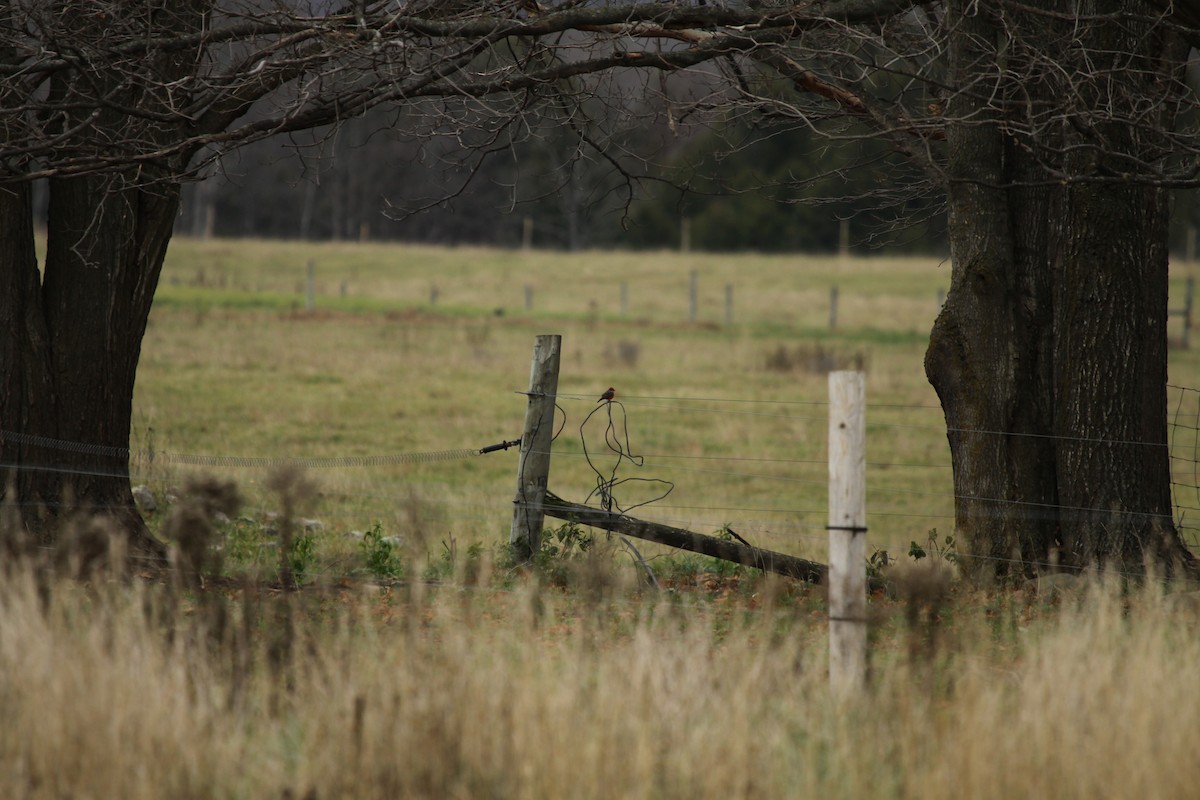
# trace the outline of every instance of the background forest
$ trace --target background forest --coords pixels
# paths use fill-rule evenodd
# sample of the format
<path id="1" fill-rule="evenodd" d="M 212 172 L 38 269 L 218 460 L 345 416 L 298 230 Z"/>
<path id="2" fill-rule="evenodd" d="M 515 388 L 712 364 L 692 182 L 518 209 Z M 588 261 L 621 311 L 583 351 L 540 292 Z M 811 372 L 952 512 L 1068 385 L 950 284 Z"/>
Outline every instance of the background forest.
<path id="1" fill-rule="evenodd" d="M 688 219 L 690 247 L 705 251 L 836 252 L 843 243 L 854 251 L 945 255 L 947 247 L 942 203 L 880 139 L 860 138 L 850 147 L 802 124 L 776 120 L 765 125 L 732 118 L 717 130 L 677 126 L 672 131 L 661 120 L 643 126 L 631 108 L 627 127 L 620 139 L 598 143 L 603 151 L 580 152 L 580 134 L 567 117 L 532 120 L 523 132 L 486 150 L 468 149 L 455 136 L 411 137 L 379 111 L 345 124 L 341 129 L 259 142 L 223 160 L 218 172 L 185 188 L 183 210 L 176 227 L 182 235 L 325 240 L 381 239 L 430 244 L 520 245 L 529 219 L 533 246 L 563 250 L 679 247 L 683 220 Z M 1172 248 L 1183 254 L 1188 247 L 1188 229 L 1196 226 L 1196 204 L 1191 190 L 1177 192 Z"/>

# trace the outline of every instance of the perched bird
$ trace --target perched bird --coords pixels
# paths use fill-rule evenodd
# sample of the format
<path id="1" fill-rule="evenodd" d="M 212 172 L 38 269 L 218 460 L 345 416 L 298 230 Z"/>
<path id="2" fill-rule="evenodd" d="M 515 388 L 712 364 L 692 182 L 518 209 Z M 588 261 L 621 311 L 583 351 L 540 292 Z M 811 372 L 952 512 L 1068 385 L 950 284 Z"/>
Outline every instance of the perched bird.
<path id="1" fill-rule="evenodd" d="M 615 397 L 616 393 L 614 387 L 609 387 L 600 397 L 597 402 L 608 401 L 612 401 Z"/>

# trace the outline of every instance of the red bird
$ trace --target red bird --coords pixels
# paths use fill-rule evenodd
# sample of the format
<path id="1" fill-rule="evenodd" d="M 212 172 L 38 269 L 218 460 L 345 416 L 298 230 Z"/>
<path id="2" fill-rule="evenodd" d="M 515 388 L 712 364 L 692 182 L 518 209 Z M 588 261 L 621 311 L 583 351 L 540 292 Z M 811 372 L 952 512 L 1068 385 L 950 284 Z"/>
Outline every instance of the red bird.
<path id="1" fill-rule="evenodd" d="M 609 387 L 600 397 L 597 402 L 607 401 L 611 401 L 615 398 L 616 394 L 614 387 Z"/>

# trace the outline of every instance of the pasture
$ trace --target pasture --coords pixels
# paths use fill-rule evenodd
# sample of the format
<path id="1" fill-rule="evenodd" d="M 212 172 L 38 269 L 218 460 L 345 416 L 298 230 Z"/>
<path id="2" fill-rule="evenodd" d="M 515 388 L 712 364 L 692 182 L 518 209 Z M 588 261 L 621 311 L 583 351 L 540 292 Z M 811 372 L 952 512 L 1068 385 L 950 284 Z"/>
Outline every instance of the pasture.
<path id="1" fill-rule="evenodd" d="M 952 547 L 913 564 L 907 547 L 952 534 L 952 490 L 940 414 L 922 371 L 923 344 L 948 267 L 928 260 L 438 250 L 370 245 L 176 241 L 146 336 L 135 402 L 134 480 L 151 488 L 162 505 L 149 522 L 168 539 L 181 533 L 173 515 L 200 474 L 235 483 L 245 500 L 209 541 L 225 562 L 199 582 L 185 570 L 93 571 L 87 581 L 57 578 L 76 562 L 0 568 L 0 797 L 245 798 L 956 798 L 1194 797 L 1200 706 L 1185 684 L 1200 656 L 1196 596 L 1105 581 L 973 591 L 952 581 Z M 824 561 L 826 368 L 861 363 L 867 374 L 869 544 L 903 562 L 869 605 L 871 674 L 865 690 L 842 697 L 829 693 L 827 615 L 821 589 L 643 547 L 663 586 L 648 588 L 626 552 L 602 536 L 584 553 L 576 530 L 550 538 L 560 549 L 533 570 L 504 563 L 516 474 L 516 451 L 432 460 L 401 457 L 479 447 L 519 436 L 534 335 L 564 334 L 559 403 L 566 421 L 555 443 L 550 488 L 581 501 L 596 482 L 581 452 L 602 447 L 603 422 L 580 426 L 609 384 L 620 392 L 632 450 L 646 458 L 630 475 L 675 482 L 671 494 L 635 513 L 709 534 L 728 525 L 756 545 Z M 288 513 L 322 521 L 305 531 L 298 592 L 280 591 L 276 531 L 296 521 Z M 1197 394 L 1175 393 L 1177 464 L 1194 465 Z M 1200 363 L 1192 351 L 1172 351 L 1171 383 L 1200 388 Z M 304 266 L 311 257 L 317 270 L 317 308 L 305 310 Z M 828 330 L 829 287 L 839 285 L 839 327 Z M 691 271 L 700 286 L 698 320 L 688 321 Z M 734 285 L 734 320 L 724 321 L 724 285 Z M 306 467 L 285 481 L 271 459 Z M 352 460 L 393 455 L 395 463 L 358 465 Z M 628 316 L 620 314 L 620 282 L 628 282 Z M 635 483 L 622 504 L 642 501 Z"/>
<path id="2" fill-rule="evenodd" d="M 944 422 L 923 370 L 924 346 L 950 266 L 935 259 L 628 253 L 561 253 L 403 247 L 378 244 L 317 244 L 179 239 L 170 252 L 144 346 L 135 402 L 133 448 L 138 454 L 135 479 L 164 494 L 194 470 L 162 456 L 163 452 L 232 457 L 245 463 L 207 468 L 241 485 L 251 514 L 269 511 L 256 458 L 341 459 L 475 449 L 520 436 L 534 335 L 563 334 L 558 425 L 549 488 L 567 499 L 583 501 L 597 480 L 582 453 L 602 450 L 606 417 L 598 413 L 579 429 L 605 387 L 616 386 L 623 405 L 615 419 L 644 466 L 623 465 L 621 476 L 671 481 L 671 494 L 637 510 L 642 517 L 710 534 L 727 525 L 758 546 L 823 561 L 826 538 L 826 370 L 861 365 L 867 374 L 869 546 L 902 555 L 912 542 L 953 533 L 953 500 Z M 445 545 L 495 544 L 506 539 L 515 484 L 516 450 L 469 458 L 308 470 L 321 495 L 311 514 L 327 524 L 323 547 L 374 524 L 404 540 L 414 558 L 436 557 Z M 1193 467 L 1197 394 L 1175 392 L 1173 414 L 1194 420 L 1173 439 L 1184 467 Z M 1200 359 L 1194 350 L 1172 351 L 1171 383 L 1200 388 Z M 633 483 L 617 496 L 623 507 L 654 499 L 664 485 Z M 307 262 L 314 263 L 315 309 L 305 310 Z M 830 289 L 838 286 L 838 328 L 829 329 Z M 689 322 L 691 273 L 696 274 L 696 322 Z M 733 288 L 733 319 L 726 325 L 726 286 Z M 1173 285 L 1182 291 L 1185 269 Z"/>

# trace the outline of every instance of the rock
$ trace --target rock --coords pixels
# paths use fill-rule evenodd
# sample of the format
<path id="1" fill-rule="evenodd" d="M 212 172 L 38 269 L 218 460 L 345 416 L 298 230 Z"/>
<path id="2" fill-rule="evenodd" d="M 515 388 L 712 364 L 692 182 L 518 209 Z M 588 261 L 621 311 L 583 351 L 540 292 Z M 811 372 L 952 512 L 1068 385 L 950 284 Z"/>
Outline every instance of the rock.
<path id="1" fill-rule="evenodd" d="M 139 485 L 132 488 L 132 492 L 133 498 L 137 506 L 142 512 L 151 514 L 156 512 L 158 508 L 158 503 L 152 491 L 145 485 Z"/>

